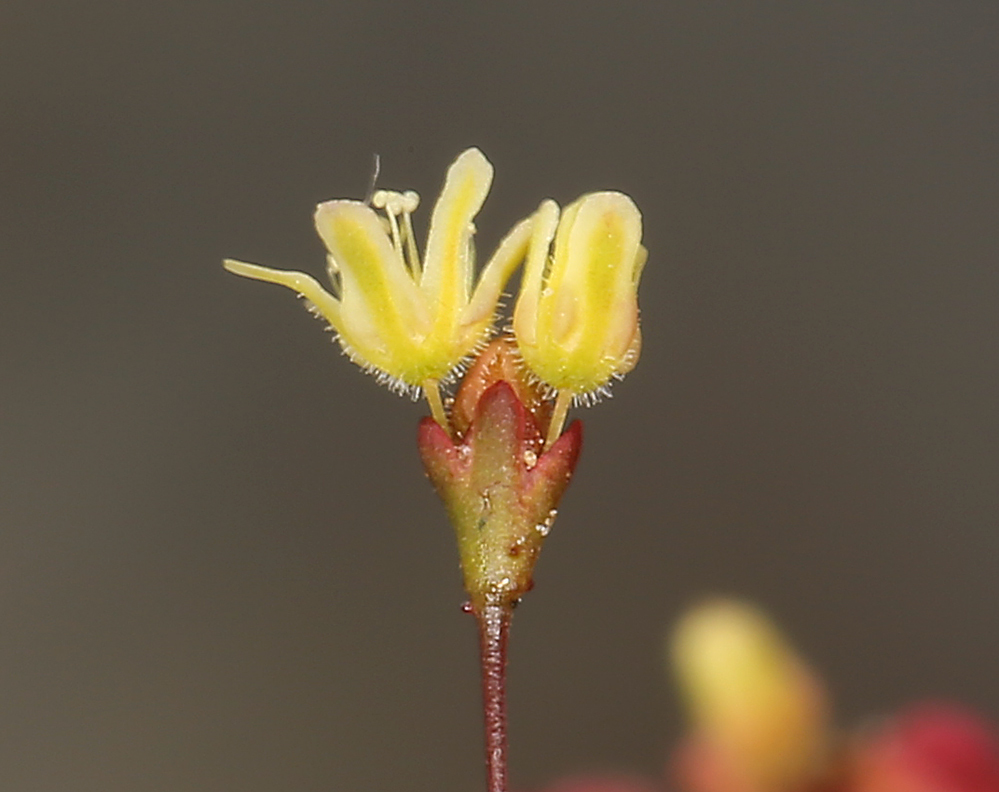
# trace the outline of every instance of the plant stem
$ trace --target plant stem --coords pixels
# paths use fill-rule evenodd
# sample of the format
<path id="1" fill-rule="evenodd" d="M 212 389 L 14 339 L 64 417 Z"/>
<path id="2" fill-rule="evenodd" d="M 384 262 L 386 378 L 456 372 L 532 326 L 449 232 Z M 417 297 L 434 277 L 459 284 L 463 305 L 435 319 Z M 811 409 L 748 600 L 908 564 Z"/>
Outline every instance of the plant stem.
<path id="1" fill-rule="evenodd" d="M 546 450 L 551 447 L 561 434 L 569 410 L 572 404 L 574 396 L 571 391 L 563 390 L 559 390 L 557 396 L 550 424 L 547 431 L 545 446 Z"/>
<path id="2" fill-rule="evenodd" d="M 451 435 L 450 425 L 444 407 L 439 388 L 439 381 L 435 379 L 429 378 L 423 382 L 422 387 L 432 414 L 433 419 Z"/>
<path id="3" fill-rule="evenodd" d="M 485 729 L 485 747 L 488 792 L 507 792 L 508 786 L 506 688 L 507 643 L 513 609 L 507 604 L 487 604 L 473 611 L 478 623 L 480 639 L 480 653 Z"/>

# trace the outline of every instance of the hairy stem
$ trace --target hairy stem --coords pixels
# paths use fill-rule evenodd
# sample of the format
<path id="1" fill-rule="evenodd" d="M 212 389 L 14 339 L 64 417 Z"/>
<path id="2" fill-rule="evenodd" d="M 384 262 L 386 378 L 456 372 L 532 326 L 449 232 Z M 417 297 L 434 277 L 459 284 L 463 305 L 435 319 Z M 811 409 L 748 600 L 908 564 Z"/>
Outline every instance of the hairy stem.
<path id="1" fill-rule="evenodd" d="M 507 643 L 513 609 L 507 604 L 487 604 L 473 611 L 479 625 L 481 667 L 485 729 L 485 743 L 488 792 L 508 792 L 506 685 Z"/>

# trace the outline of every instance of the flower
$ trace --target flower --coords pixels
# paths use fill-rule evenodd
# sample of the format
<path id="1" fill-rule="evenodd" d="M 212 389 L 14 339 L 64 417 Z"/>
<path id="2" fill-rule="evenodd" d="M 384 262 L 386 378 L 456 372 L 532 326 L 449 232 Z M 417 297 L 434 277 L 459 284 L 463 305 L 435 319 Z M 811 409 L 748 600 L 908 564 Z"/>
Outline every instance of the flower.
<path id="1" fill-rule="evenodd" d="M 621 376 L 636 363 L 639 348 L 637 285 L 646 250 L 641 246 L 641 218 L 630 197 L 611 192 L 587 194 L 566 209 L 560 224 L 558 206 L 550 200 L 513 228 L 475 280 L 474 222 L 492 183 L 493 167 L 477 148 L 469 148 L 452 163 L 432 215 L 424 260 L 420 260 L 411 218 L 420 201 L 416 192 L 377 191 L 368 202 L 335 199 L 317 206 L 315 224 L 328 252 L 329 292 L 309 275 L 226 259 L 224 267 L 235 274 L 285 286 L 306 299 L 310 311 L 328 322 L 347 356 L 398 392 L 425 393 L 433 415 L 419 422 L 418 445 L 425 470 L 443 502 L 455 532 L 468 601 L 464 609 L 475 616 L 479 629 L 489 789 L 506 789 L 506 648 L 513 609 L 533 585 L 534 567 L 581 452 L 582 424 L 578 420 L 561 432 L 570 403 L 604 390 L 611 376 Z M 526 257 L 528 264 L 514 318 L 514 333 L 490 340 L 501 292 L 510 276 Z M 446 411 L 439 384 L 453 381 L 457 372 L 464 374 Z M 615 786 L 593 786 L 592 791 L 647 792 L 625 779 Z"/>
<path id="2" fill-rule="evenodd" d="M 377 191 L 372 197 L 373 207 L 355 200 L 331 200 L 316 207 L 315 226 L 328 251 L 328 272 L 332 285 L 332 294 L 306 273 L 277 270 L 232 260 L 225 261 L 226 269 L 238 275 L 286 286 L 308 300 L 310 310 L 330 324 L 347 356 L 395 390 L 415 395 L 424 390 L 439 422 L 443 415 L 437 383 L 448 380 L 489 339 L 502 288 L 526 254 L 533 226 L 533 217 L 519 222 L 501 243 L 472 290 L 474 270 L 473 221 L 488 194 L 494 168 L 477 148 L 468 148 L 451 165 L 432 215 L 424 259 L 420 260 L 410 217 L 420 201 L 416 192 Z M 385 210 L 382 219 L 374 208 Z"/>
<path id="3" fill-rule="evenodd" d="M 554 201 L 545 201 L 538 211 L 513 324 L 519 350 L 527 366 L 549 388 L 585 402 L 604 393 L 611 378 L 623 376 L 636 365 L 640 348 L 637 288 L 647 252 L 641 243 L 642 218 L 632 199 L 619 192 L 595 192 L 583 196 L 560 213 Z"/>

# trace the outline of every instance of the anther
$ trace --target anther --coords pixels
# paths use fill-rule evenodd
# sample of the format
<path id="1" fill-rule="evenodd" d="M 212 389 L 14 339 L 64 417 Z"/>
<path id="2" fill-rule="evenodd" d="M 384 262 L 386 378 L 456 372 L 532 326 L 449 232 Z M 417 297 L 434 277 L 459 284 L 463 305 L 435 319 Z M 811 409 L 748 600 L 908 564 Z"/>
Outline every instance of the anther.
<path id="1" fill-rule="evenodd" d="M 384 210 L 387 217 L 393 244 L 400 256 L 410 258 L 410 267 L 414 272 L 419 270 L 419 264 L 412 227 L 409 215 L 419 206 L 419 196 L 415 191 L 409 190 L 404 193 L 388 190 L 378 190 L 373 195 L 371 201 L 373 207 Z M 400 215 L 403 219 L 401 230 L 398 219 Z"/>
<path id="2" fill-rule="evenodd" d="M 411 189 L 402 194 L 402 211 L 408 213 L 414 213 L 417 209 L 420 202 L 420 195 Z"/>

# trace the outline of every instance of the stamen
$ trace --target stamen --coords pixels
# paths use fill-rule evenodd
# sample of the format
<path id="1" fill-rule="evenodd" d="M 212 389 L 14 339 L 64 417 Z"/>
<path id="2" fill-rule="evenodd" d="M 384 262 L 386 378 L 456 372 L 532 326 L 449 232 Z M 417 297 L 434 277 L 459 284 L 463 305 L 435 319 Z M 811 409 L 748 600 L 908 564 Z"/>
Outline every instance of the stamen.
<path id="1" fill-rule="evenodd" d="M 395 208 L 391 203 L 385 208 L 390 222 L 393 245 L 400 257 L 403 257 L 403 253 L 400 230 L 398 224 Z"/>
<path id="2" fill-rule="evenodd" d="M 403 228 L 407 254 L 409 258 L 410 269 L 415 279 L 419 279 L 422 273 L 422 269 L 415 237 L 411 220 L 411 215 L 418 208 L 420 199 L 418 194 L 411 190 L 405 192 L 402 196 L 402 204 Z"/>
<path id="3" fill-rule="evenodd" d="M 418 277 L 421 270 L 410 214 L 419 206 L 419 195 L 413 191 L 402 193 L 386 190 L 378 190 L 372 197 L 371 203 L 373 207 L 384 210 L 388 220 L 394 249 L 407 264 L 414 277 Z M 402 215 L 402 225 L 401 229 L 398 220 Z"/>

